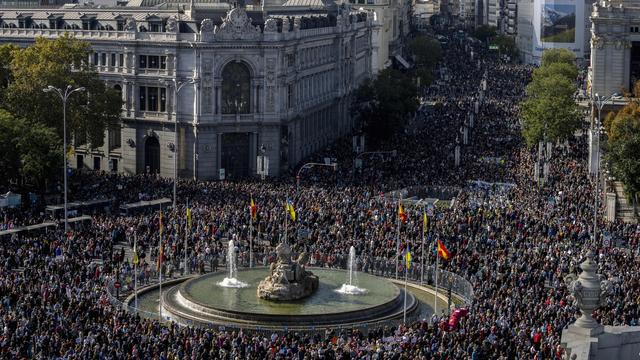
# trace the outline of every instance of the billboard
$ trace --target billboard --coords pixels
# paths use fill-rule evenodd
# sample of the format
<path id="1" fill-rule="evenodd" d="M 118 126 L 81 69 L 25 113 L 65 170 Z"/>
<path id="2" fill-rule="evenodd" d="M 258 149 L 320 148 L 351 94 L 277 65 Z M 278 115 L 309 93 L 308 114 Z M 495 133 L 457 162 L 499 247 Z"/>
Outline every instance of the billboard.
<path id="1" fill-rule="evenodd" d="M 576 6 L 573 4 L 566 4 L 544 3 L 542 6 L 542 12 L 540 28 L 541 28 L 541 42 L 564 43 L 574 43 L 576 39 Z"/>
<path id="2" fill-rule="evenodd" d="M 573 52 L 578 59 L 582 58 L 584 53 L 584 49 L 588 44 L 590 37 L 587 14 L 585 12 L 587 0 L 533 0 L 533 21 L 531 22 L 533 29 L 533 56 L 534 62 L 538 62 L 543 51 L 547 49 L 560 48 L 565 48 Z"/>

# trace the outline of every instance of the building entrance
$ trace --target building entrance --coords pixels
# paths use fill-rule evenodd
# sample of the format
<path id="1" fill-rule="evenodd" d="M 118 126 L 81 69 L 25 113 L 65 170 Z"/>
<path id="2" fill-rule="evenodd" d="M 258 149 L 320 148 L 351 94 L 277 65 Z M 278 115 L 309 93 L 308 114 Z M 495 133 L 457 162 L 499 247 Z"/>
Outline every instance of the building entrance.
<path id="1" fill-rule="evenodd" d="M 226 133 L 221 135 L 222 139 L 221 150 L 221 168 L 225 168 L 225 178 L 237 178 L 249 176 L 249 148 L 250 144 L 249 133 Z"/>
<path id="2" fill-rule="evenodd" d="M 145 172 L 154 174 L 159 173 L 160 167 L 160 146 L 159 142 L 157 138 L 153 136 L 149 136 L 145 142 Z"/>

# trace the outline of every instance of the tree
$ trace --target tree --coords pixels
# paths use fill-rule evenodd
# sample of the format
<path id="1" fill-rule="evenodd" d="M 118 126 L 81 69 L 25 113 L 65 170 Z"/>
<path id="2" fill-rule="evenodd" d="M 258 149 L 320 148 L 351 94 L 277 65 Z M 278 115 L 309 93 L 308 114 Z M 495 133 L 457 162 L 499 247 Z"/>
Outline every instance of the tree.
<path id="1" fill-rule="evenodd" d="M 563 62 L 554 62 L 547 65 L 538 68 L 533 71 L 533 80 L 536 81 L 542 80 L 544 78 L 550 77 L 558 75 L 572 81 L 577 78 L 578 74 L 578 69 L 574 64 L 570 64 Z"/>
<path id="2" fill-rule="evenodd" d="M 424 67 L 429 69 L 433 69 L 440 59 L 442 55 L 442 51 L 440 43 L 435 39 L 424 36 L 418 36 L 409 42 L 409 48 L 414 56 L 415 62 L 417 67 Z"/>
<path id="3" fill-rule="evenodd" d="M 21 50 L 12 52 L 13 56 L 10 64 L 11 80 L 4 96 L 7 109 L 17 117 L 24 119 L 35 125 L 41 125 L 40 129 L 51 127 L 62 138 L 62 103 L 59 97 L 50 93 L 43 93 L 42 89 L 50 85 L 64 89 L 68 85 L 87 88 L 85 92 L 75 94 L 69 98 L 67 105 L 67 131 L 80 139 L 87 138 L 91 147 L 98 147 L 103 145 L 105 128 L 119 120 L 122 103 L 121 97 L 115 90 L 107 88 L 96 72 L 87 62 L 91 53 L 90 44 L 65 35 L 53 40 L 37 38 L 35 44 Z"/>
<path id="4" fill-rule="evenodd" d="M 540 141 L 550 141 L 563 140 L 573 135 L 580 125 L 582 115 L 573 98 L 575 91 L 575 86 L 573 82 L 577 75 L 577 69 L 573 61 L 567 62 L 569 58 L 573 59 L 573 53 L 563 49 L 553 49 L 544 51 L 542 58 L 542 64 L 540 68 L 535 70 L 532 82 L 527 85 L 527 99 L 521 103 L 521 114 L 523 121 L 522 133 L 528 145 L 532 146 Z"/>
<path id="5" fill-rule="evenodd" d="M 561 75 L 551 75 L 544 77 L 535 78 L 532 82 L 527 85 L 526 91 L 528 98 L 553 97 L 568 99 L 572 99 L 575 92 L 575 87 L 571 81 Z"/>
<path id="6" fill-rule="evenodd" d="M 562 48 L 557 48 L 555 49 L 548 49 L 543 52 L 541 60 L 541 66 L 544 67 L 549 65 L 553 63 L 565 63 L 571 65 L 575 65 L 576 58 L 574 53 L 566 49 Z"/>
<path id="7" fill-rule="evenodd" d="M 9 83 L 11 79 L 10 64 L 13 58 L 13 54 L 20 49 L 17 45 L 13 44 L 5 44 L 0 46 L 0 99 L 2 99 L 2 93 Z"/>
<path id="8" fill-rule="evenodd" d="M 440 43 L 436 40 L 425 36 L 420 36 L 413 39 L 409 45 L 409 49 L 414 54 L 415 65 L 414 78 L 420 78 L 420 84 L 423 86 L 429 86 L 433 80 L 433 70 L 442 57 L 442 51 Z"/>
<path id="9" fill-rule="evenodd" d="M 17 144 L 18 151 L 21 155 L 21 173 L 27 180 L 41 188 L 43 187 L 47 179 L 50 179 L 56 176 L 62 167 L 62 140 L 53 128 L 47 127 L 42 124 L 36 124 L 28 125 L 23 122 L 20 131 L 20 137 Z"/>
<path id="10" fill-rule="evenodd" d="M 53 129 L 40 124 L 31 124 L 14 116 L 5 110 L 0 109 L 0 155 L 0 167 L 5 175 L 0 178 L 0 185 L 7 185 L 12 181 L 17 181 L 22 175 L 29 182 L 41 188 L 46 180 L 54 176 L 61 169 L 62 161 L 62 141 Z"/>
<path id="11" fill-rule="evenodd" d="M 474 37 L 481 41 L 485 43 L 490 39 L 496 36 L 497 31 L 496 27 L 491 26 L 487 25 L 482 25 L 478 27 L 477 27 L 474 32 Z"/>
<path id="12" fill-rule="evenodd" d="M 553 141 L 566 139 L 573 135 L 580 125 L 582 115 L 578 107 L 571 98 L 567 98 L 547 96 L 536 98 L 531 98 L 525 101 L 521 106 L 521 115 L 523 119 L 523 136 L 528 145 L 532 146 L 541 141 Z"/>
<path id="13" fill-rule="evenodd" d="M 0 176 L 0 186 L 6 186 L 13 180 L 15 180 L 20 168 L 20 156 L 17 148 L 19 123 L 12 114 L 4 110 L 0 109 L 0 169 L 2 169 L 3 176 Z"/>
<path id="14" fill-rule="evenodd" d="M 611 130 L 609 134 L 607 150 L 605 158 L 610 165 L 613 175 L 623 182 L 626 194 L 633 201 L 634 209 L 637 208 L 638 198 L 640 191 L 640 116 L 634 116 L 627 114 L 619 114 L 612 123 Z"/>
<path id="15" fill-rule="evenodd" d="M 373 143 L 389 139 L 397 131 L 403 127 L 404 121 L 408 115 L 416 111 L 418 104 L 416 96 L 417 90 L 415 85 L 411 78 L 396 70 L 386 69 L 379 73 L 375 80 L 363 83 L 356 92 L 352 106 L 352 113 L 362 119 L 365 131 Z"/>
<path id="16" fill-rule="evenodd" d="M 493 42 L 497 45 L 500 53 L 508 56 L 512 59 L 517 59 L 519 54 L 518 48 L 515 42 L 515 37 L 500 34 L 495 37 Z"/>

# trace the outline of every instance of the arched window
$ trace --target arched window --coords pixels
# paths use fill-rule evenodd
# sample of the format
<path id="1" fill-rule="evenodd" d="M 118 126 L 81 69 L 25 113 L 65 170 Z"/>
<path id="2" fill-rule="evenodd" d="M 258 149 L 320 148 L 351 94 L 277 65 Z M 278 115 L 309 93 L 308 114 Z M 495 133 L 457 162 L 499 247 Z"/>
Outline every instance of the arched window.
<path id="1" fill-rule="evenodd" d="M 222 114 L 250 113 L 250 72 L 245 64 L 238 62 L 231 62 L 225 66 L 222 72 Z"/>

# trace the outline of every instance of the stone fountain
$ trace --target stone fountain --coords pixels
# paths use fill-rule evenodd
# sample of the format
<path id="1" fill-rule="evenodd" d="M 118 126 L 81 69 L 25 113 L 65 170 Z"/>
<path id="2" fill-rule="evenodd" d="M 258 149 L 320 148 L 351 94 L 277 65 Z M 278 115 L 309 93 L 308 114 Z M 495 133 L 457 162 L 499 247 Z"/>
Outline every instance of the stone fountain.
<path id="1" fill-rule="evenodd" d="M 362 295 L 367 293 L 367 290 L 357 286 L 357 281 L 356 277 L 357 272 L 356 253 L 355 248 L 351 245 L 349 254 L 348 271 L 347 281 L 338 289 L 336 291 L 343 294 L 352 295 Z"/>
<path id="2" fill-rule="evenodd" d="M 291 260 L 291 249 L 287 243 L 281 243 L 276 247 L 277 261 L 271 264 L 269 275 L 263 280 L 259 284 L 257 288 L 257 294 L 259 298 L 276 301 L 289 301 L 304 298 L 310 295 L 318 289 L 319 283 L 319 278 L 311 272 L 305 270 L 304 264 L 308 261 L 307 253 L 302 253 L 295 262 Z"/>
<path id="3" fill-rule="evenodd" d="M 225 277 L 218 285 L 222 287 L 235 288 L 240 288 L 247 287 L 248 284 L 237 279 L 237 268 L 236 261 L 235 246 L 233 240 L 228 241 L 227 261 L 228 273 L 228 277 Z"/>

